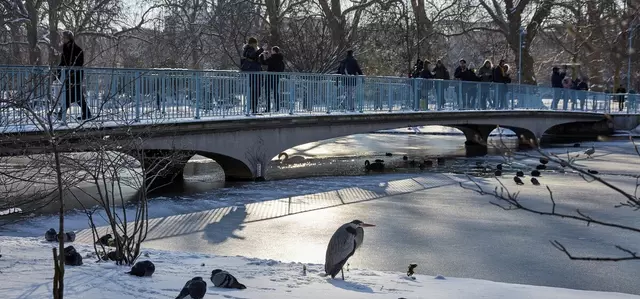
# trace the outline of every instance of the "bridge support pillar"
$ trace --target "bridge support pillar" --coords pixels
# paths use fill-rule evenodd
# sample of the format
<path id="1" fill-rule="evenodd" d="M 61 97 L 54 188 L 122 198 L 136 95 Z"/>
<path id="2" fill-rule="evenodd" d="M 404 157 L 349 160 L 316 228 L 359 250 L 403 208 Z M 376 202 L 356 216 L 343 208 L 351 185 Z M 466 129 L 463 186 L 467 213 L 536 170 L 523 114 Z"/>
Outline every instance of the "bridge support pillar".
<path id="1" fill-rule="evenodd" d="M 478 146 L 487 147 L 488 138 L 490 134 L 496 127 L 492 125 L 466 125 L 462 126 L 456 126 L 454 127 L 462 131 L 466 137 L 465 146 Z"/>
<path id="2" fill-rule="evenodd" d="M 134 157 L 140 160 L 143 170 L 144 177 L 148 190 L 151 190 L 166 186 L 176 181 L 180 181 L 184 179 L 184 166 L 193 155 L 193 154 L 182 151 L 166 150 L 144 150 L 140 152 L 134 153 Z"/>

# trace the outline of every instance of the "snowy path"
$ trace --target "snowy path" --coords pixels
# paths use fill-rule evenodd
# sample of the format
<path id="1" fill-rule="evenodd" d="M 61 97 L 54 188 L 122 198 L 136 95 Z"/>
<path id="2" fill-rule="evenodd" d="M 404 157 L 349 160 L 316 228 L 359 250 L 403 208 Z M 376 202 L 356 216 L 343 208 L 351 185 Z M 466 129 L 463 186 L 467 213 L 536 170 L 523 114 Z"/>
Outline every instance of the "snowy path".
<path id="1" fill-rule="evenodd" d="M 308 272 L 304 276 L 301 263 L 281 263 L 271 260 L 262 260 L 237 257 L 215 257 L 210 255 L 149 250 L 143 258 L 155 262 L 156 270 L 152 277 L 140 278 L 123 274 L 129 269 L 108 263 L 95 264 L 91 258 L 84 258 L 84 265 L 77 267 L 67 267 L 65 283 L 65 298 L 72 299 L 151 299 L 174 298 L 179 293 L 185 282 L 195 276 L 203 277 L 208 286 L 206 298 L 259 299 L 303 298 L 308 299 L 331 298 L 351 299 L 370 298 L 385 298 L 474 299 L 480 298 L 501 299 L 525 298 L 540 299 L 636 299 L 640 297 L 626 294 L 593 292 L 522 285 L 513 285 L 480 280 L 438 277 L 422 274 L 424 269 L 417 268 L 416 280 L 408 279 L 406 275 L 399 271 L 395 273 L 353 269 L 345 273 L 346 281 L 329 279 L 318 275 L 323 272 L 322 265 L 307 265 Z M 6 299 L 35 298 L 50 298 L 52 270 L 50 259 L 52 245 L 30 238 L 0 237 L 4 255 L 0 261 L 0 272 L 3 278 L 0 284 L 0 293 Z M 248 288 L 242 291 L 214 288 L 209 280 L 211 270 L 221 268 L 235 275 Z M 78 251 L 85 256 L 91 252 L 89 246 L 76 245 Z"/>

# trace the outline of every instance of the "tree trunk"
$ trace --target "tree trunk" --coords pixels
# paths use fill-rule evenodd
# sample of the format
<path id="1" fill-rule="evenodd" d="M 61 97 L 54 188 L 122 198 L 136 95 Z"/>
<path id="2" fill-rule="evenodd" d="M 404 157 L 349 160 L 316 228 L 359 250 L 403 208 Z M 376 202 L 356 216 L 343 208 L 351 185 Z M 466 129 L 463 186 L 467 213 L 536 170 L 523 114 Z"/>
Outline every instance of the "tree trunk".
<path id="1" fill-rule="evenodd" d="M 281 30 L 280 5 L 281 5 L 280 0 L 266 0 L 266 12 L 268 17 L 269 23 L 269 44 L 273 46 L 277 46 L 281 44 L 281 39 L 280 28 Z"/>
<path id="2" fill-rule="evenodd" d="M 58 246 L 59 251 L 57 265 L 57 269 L 54 270 L 54 278 L 54 286 L 53 295 L 54 299 L 63 299 L 64 293 L 64 277 L 65 267 L 64 260 L 65 262 L 64 245 L 64 214 L 65 210 L 64 199 L 63 181 L 60 158 L 60 154 L 54 141 L 53 147 L 55 160 L 55 167 L 58 191 L 59 209 L 59 217 Z"/>
<path id="3" fill-rule="evenodd" d="M 331 0 L 331 4 L 328 3 L 328 0 L 318 0 L 321 7 L 326 21 L 331 33 L 333 45 L 338 49 L 342 49 L 346 46 L 346 20 L 342 13 L 341 5 L 339 0 Z"/>
<path id="4" fill-rule="evenodd" d="M 535 77 L 534 68 L 534 60 L 529 51 L 529 46 L 525 40 L 525 45 L 521 50 L 519 31 L 519 27 L 514 35 L 513 31 L 510 32 L 509 45 L 513 53 L 515 60 L 516 65 L 509 68 L 512 74 L 512 82 L 517 83 L 518 78 L 517 76 L 520 65 L 520 49 L 522 52 L 522 62 L 521 79 L 523 84 L 529 84 L 536 85 L 537 81 Z"/>
<path id="5" fill-rule="evenodd" d="M 49 9 L 48 15 L 49 27 L 49 38 L 50 42 L 49 49 L 49 56 L 48 54 L 49 65 L 54 66 L 58 60 L 56 50 L 59 46 L 58 22 L 59 22 L 58 16 L 59 0 L 47 0 Z"/>
<path id="6" fill-rule="evenodd" d="M 412 10 L 413 8 L 413 14 L 415 18 L 417 39 L 417 48 L 418 58 L 427 57 L 432 57 L 433 55 L 432 50 L 430 46 L 431 44 L 427 42 L 432 32 L 432 22 L 428 17 L 426 13 L 424 0 L 411 0 Z"/>
<path id="7" fill-rule="evenodd" d="M 16 24 L 11 24 L 10 27 L 11 34 L 12 36 L 12 40 L 16 43 L 12 43 L 10 47 L 11 47 L 11 52 L 13 57 L 11 58 L 12 64 L 16 64 L 21 65 L 23 64 L 21 48 L 20 44 L 16 42 L 19 41 L 21 36 L 20 31 L 20 26 L 14 25 Z"/>
<path id="8" fill-rule="evenodd" d="M 38 65 L 40 61 L 40 50 L 38 47 L 38 35 L 39 19 L 38 8 L 34 2 L 34 0 L 29 0 L 25 2 L 26 9 L 29 15 L 29 21 L 26 26 L 27 32 L 27 38 L 29 50 L 29 65 Z"/>

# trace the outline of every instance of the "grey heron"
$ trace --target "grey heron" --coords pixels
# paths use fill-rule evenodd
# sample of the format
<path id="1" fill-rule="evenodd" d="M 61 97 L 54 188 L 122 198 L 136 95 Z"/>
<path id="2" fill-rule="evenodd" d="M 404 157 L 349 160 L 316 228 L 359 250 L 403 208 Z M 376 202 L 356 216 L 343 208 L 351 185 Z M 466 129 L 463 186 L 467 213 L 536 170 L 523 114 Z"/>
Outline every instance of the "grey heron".
<path id="1" fill-rule="evenodd" d="M 343 266 L 345 265 L 348 260 L 362 244 L 364 236 L 364 227 L 374 227 L 375 225 L 365 223 L 359 220 L 354 220 L 345 224 L 344 224 L 338 228 L 331 238 L 327 249 L 325 263 L 325 273 L 333 278 L 340 272 L 342 273 L 342 279 L 344 280 Z"/>

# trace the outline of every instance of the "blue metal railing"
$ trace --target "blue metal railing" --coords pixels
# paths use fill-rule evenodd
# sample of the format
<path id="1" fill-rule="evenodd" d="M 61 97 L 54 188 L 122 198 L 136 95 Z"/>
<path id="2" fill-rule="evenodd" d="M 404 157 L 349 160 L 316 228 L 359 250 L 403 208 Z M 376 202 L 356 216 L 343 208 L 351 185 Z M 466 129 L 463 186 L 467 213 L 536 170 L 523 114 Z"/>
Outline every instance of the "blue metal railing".
<path id="1" fill-rule="evenodd" d="M 0 66 L 0 126 L 32 125 L 35 118 L 53 115 L 63 124 L 69 121 L 71 115 L 101 122 L 143 122 L 151 120 L 167 120 L 219 118 L 257 114 L 276 115 L 344 112 L 371 113 L 406 111 L 510 110 L 518 109 L 585 111 L 608 113 L 618 111 L 617 98 L 626 101 L 624 112 L 637 114 L 636 95 L 616 94 L 511 84 L 414 79 L 395 77 L 372 77 L 293 73 L 247 73 L 232 71 L 214 71 L 155 69 L 111 69 L 105 68 L 53 69 L 46 67 Z"/>

